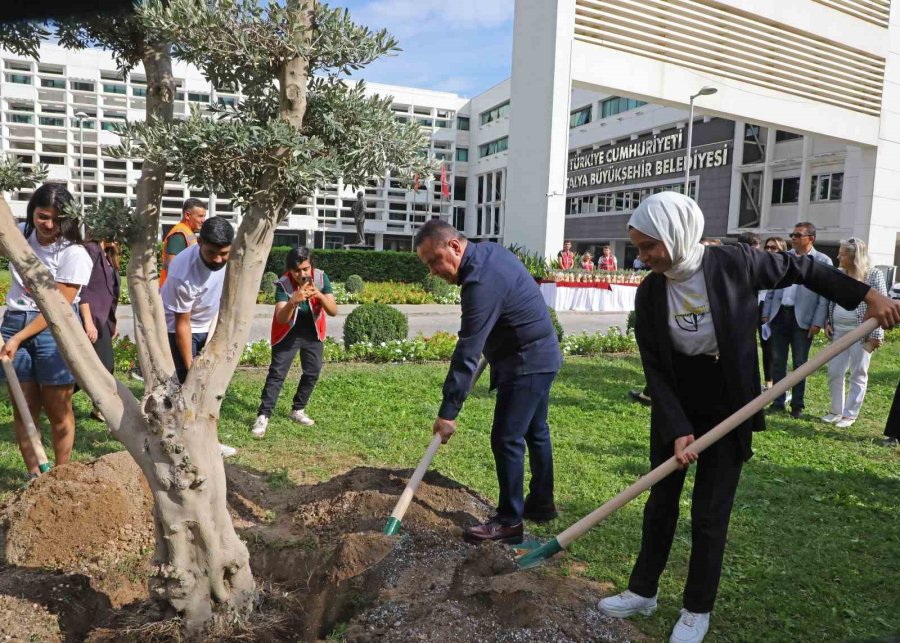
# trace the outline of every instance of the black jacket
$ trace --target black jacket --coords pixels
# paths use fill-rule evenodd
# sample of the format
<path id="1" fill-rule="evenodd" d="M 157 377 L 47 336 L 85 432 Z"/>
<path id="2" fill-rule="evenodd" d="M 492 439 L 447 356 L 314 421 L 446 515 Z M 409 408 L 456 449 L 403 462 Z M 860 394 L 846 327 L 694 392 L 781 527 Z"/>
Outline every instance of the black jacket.
<path id="1" fill-rule="evenodd" d="M 757 291 L 801 284 L 851 310 L 861 302 L 869 290 L 869 286 L 809 257 L 784 252 L 776 253 L 754 250 L 743 244 L 732 246 L 712 246 L 706 248 L 702 264 L 719 351 L 721 367 L 726 376 L 727 402 L 732 414 L 761 394 L 756 335 L 758 320 Z M 667 323 L 668 305 L 665 275 L 653 273 L 642 282 L 636 295 L 635 332 L 652 402 L 651 413 L 651 430 L 658 444 L 670 445 L 676 438 L 693 434 L 694 430 L 683 409 L 675 392 L 672 356 L 673 349 Z M 744 459 L 751 457 L 751 432 L 765 429 L 764 414 L 759 412 L 737 429 Z"/>
<path id="2" fill-rule="evenodd" d="M 461 291 L 462 320 L 458 340 L 443 388 L 443 400 L 438 416 L 445 419 L 455 419 L 468 393 L 479 358 L 482 352 L 491 367 L 491 384 L 495 385 L 521 375 L 559 371 L 562 358 L 557 336 L 538 285 L 518 258 L 503 246 L 488 242 L 476 243 L 469 241 L 463 255 L 457 278 Z"/>

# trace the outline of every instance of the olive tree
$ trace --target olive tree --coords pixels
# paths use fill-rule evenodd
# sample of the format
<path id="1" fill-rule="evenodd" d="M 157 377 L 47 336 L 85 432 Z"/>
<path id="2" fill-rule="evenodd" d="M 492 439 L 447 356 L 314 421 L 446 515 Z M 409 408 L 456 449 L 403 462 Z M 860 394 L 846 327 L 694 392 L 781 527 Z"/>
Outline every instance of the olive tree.
<path id="1" fill-rule="evenodd" d="M 256 0 L 170 0 L 147 0 L 114 27 L 79 24 L 61 24 L 62 42 L 76 47 L 95 41 L 110 47 L 125 65 L 142 60 L 148 80 L 147 119 L 122 128 L 123 143 L 114 154 L 144 159 L 136 207 L 113 216 L 109 207 L 99 207 L 89 224 L 100 236 L 120 238 L 132 246 L 127 279 L 136 320 L 135 332 L 146 387 L 141 401 L 102 368 L 74 314 L 13 225 L 7 203 L 0 199 L 0 252 L 9 257 L 31 289 L 79 383 L 103 413 L 110 428 L 139 464 L 153 493 L 156 537 L 151 593 L 183 618 L 188 631 L 199 632 L 217 617 L 243 617 L 250 612 L 255 591 L 247 550 L 236 534 L 226 504 L 226 481 L 216 433 L 221 404 L 248 337 L 257 292 L 276 228 L 298 202 L 339 177 L 355 186 L 388 170 L 403 178 L 434 171 L 421 151 L 425 144 L 418 126 L 394 120 L 388 98 L 368 96 L 362 83 L 349 82 L 346 77 L 379 57 L 397 51 L 396 42 L 384 31 L 375 32 L 353 23 L 347 11 L 298 0 L 262 5 Z M 195 359 L 183 386 L 175 378 L 157 280 L 155 250 L 161 189 L 167 171 L 196 186 L 231 195 L 243 214 L 230 255 L 217 326 L 204 351 Z M 196 65 L 216 87 L 241 91 L 240 104 L 208 115 L 196 110 L 186 119 L 173 119 L 172 55 Z"/>

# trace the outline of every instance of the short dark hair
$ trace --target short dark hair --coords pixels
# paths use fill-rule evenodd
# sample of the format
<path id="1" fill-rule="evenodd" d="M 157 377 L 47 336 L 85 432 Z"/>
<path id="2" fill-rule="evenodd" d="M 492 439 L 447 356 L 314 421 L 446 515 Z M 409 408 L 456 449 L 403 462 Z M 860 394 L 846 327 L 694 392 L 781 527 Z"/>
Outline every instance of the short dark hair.
<path id="1" fill-rule="evenodd" d="M 222 217 L 212 217 L 204 221 L 199 234 L 201 241 L 220 247 L 230 246 L 233 242 L 234 238 L 234 229 L 230 222 Z"/>
<path id="2" fill-rule="evenodd" d="M 47 182 L 35 190 L 30 199 L 27 206 L 25 227 L 23 233 L 26 239 L 34 232 L 34 212 L 36 208 L 53 208 L 57 214 L 57 219 L 61 237 L 72 243 L 82 243 L 82 237 L 78 219 L 70 215 L 69 210 L 75 208 L 74 198 L 63 183 Z"/>
<path id="3" fill-rule="evenodd" d="M 199 199 L 191 197 L 185 200 L 182 205 L 182 215 L 197 207 L 207 209 L 206 203 Z"/>
<path id="4" fill-rule="evenodd" d="M 307 247 L 292 247 L 286 256 L 285 263 L 285 270 L 291 270 L 296 268 L 301 264 L 308 260 L 312 264 L 312 251 Z"/>
<path id="5" fill-rule="evenodd" d="M 802 227 L 806 229 L 806 233 L 810 236 L 814 238 L 816 237 L 816 229 L 815 225 L 810 222 L 800 222 L 794 225 L 795 228 Z"/>
<path id="6" fill-rule="evenodd" d="M 760 245 L 760 237 L 756 234 L 752 232 L 744 232 L 739 234 L 737 238 L 737 242 L 740 243 L 745 244 L 752 247 L 756 247 Z"/>
<path id="7" fill-rule="evenodd" d="M 416 234 L 414 240 L 414 247 L 417 248 L 424 242 L 430 239 L 434 242 L 438 242 L 445 244 L 453 239 L 462 240 L 466 239 L 465 235 L 460 232 L 453 226 L 439 219 L 429 219 L 419 230 Z"/>

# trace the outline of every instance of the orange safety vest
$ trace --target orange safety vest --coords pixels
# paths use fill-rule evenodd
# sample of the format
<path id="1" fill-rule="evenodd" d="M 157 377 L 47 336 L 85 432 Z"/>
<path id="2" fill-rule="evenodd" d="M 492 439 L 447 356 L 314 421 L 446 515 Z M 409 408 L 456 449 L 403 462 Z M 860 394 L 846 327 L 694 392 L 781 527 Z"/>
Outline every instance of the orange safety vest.
<path id="1" fill-rule="evenodd" d="M 169 232 L 165 237 L 163 241 L 162 254 L 162 264 L 160 272 L 159 283 L 161 289 L 167 277 L 167 271 L 170 264 L 175 255 L 169 255 L 166 250 L 169 239 L 175 234 L 182 234 L 185 238 L 187 248 L 197 243 L 197 237 L 191 228 L 181 220 Z"/>
<path id="2" fill-rule="evenodd" d="M 300 311 L 297 306 L 290 321 L 285 324 L 279 323 L 274 313 L 271 330 L 271 342 L 273 346 L 285 338 L 294 326 Z M 326 334 L 326 316 L 323 305 L 316 299 L 309 300 L 319 342 L 324 341 Z M 281 284 L 289 298 L 299 286 L 287 271 L 276 283 Z M 324 272 L 314 268 L 313 280 L 318 289 L 324 288 Z"/>

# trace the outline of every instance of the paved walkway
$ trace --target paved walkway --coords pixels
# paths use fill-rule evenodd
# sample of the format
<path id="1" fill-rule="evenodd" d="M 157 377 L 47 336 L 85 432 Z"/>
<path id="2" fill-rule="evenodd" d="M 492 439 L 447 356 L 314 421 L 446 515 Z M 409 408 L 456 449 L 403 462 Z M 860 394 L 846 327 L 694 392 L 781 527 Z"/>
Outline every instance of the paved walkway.
<path id="1" fill-rule="evenodd" d="M 421 333 L 428 336 L 440 330 L 455 334 L 459 331 L 460 315 L 460 305 L 400 305 L 394 306 L 408 316 L 411 337 Z M 597 331 L 605 332 L 610 326 L 618 326 L 624 330 L 627 317 L 627 313 L 591 313 L 561 312 L 558 317 L 566 333 L 592 332 Z M 257 304 L 251 325 L 250 340 L 269 337 L 273 305 Z M 342 339 L 344 319 L 357 305 L 339 305 L 339 315 L 335 318 L 328 318 L 327 327 L 327 335 Z M 118 307 L 119 333 L 133 337 L 133 318 L 131 305 Z"/>

